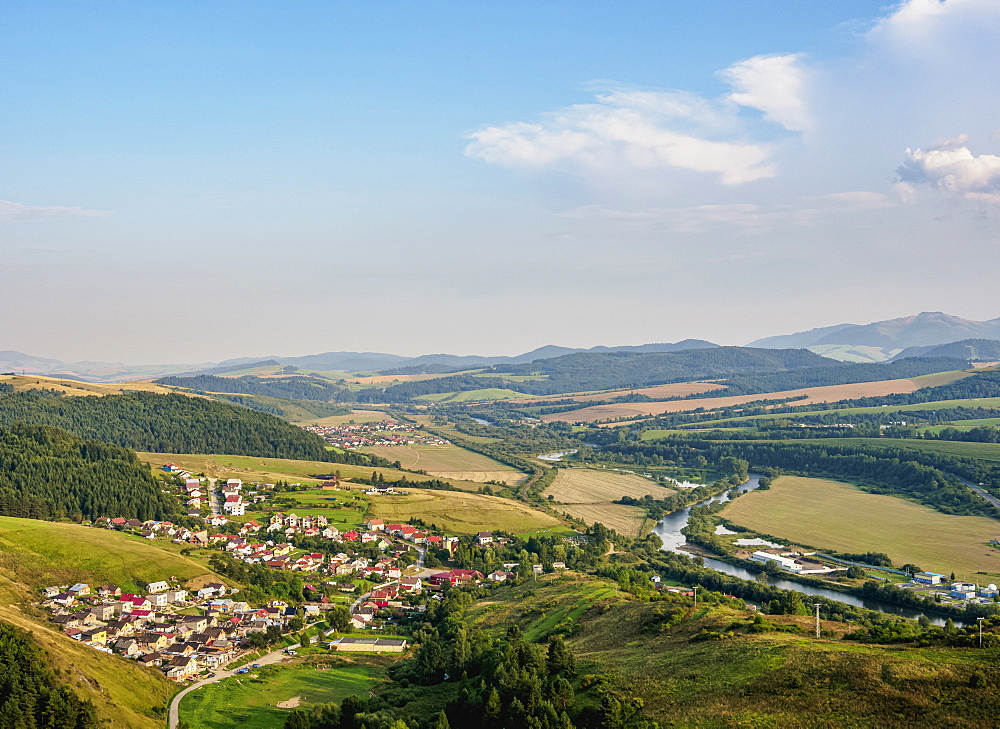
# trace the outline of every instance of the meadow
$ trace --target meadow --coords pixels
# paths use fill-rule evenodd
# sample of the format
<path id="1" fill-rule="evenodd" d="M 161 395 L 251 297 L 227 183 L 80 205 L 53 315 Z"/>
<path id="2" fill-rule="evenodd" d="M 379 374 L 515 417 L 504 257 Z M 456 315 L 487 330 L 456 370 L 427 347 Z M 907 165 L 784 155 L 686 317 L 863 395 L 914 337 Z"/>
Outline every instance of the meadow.
<path id="1" fill-rule="evenodd" d="M 231 677 L 189 693 L 181 701 L 179 709 L 181 721 L 190 729 L 228 729 L 235 726 L 245 729 L 281 729 L 290 709 L 277 707 L 278 703 L 298 698 L 301 706 L 311 706 L 322 703 L 339 702 L 349 695 L 367 696 L 369 690 L 384 677 L 384 668 L 380 665 L 356 659 L 335 661 L 338 665 L 308 662 L 294 662 L 290 665 L 273 665 L 255 669 L 249 674 Z"/>
<path id="2" fill-rule="evenodd" d="M 914 392 L 922 386 L 912 379 L 898 379 L 885 381 L 823 386 L 760 394 L 646 403 L 620 403 L 587 407 L 572 411 L 542 416 L 542 421 L 587 422 L 627 417 L 641 418 L 666 413 L 687 412 L 702 408 L 709 410 L 733 406 L 766 399 L 778 399 L 799 397 L 805 395 L 804 399 L 795 401 L 795 405 L 807 405 L 812 403 L 835 402 L 842 400 Z"/>
<path id="3" fill-rule="evenodd" d="M 710 382 L 693 381 L 693 382 L 676 383 L 646 387 L 605 391 L 599 391 L 562 395 L 553 395 L 542 398 L 534 398 L 530 401 L 545 401 L 554 399 L 563 400 L 572 400 L 583 402 L 597 400 L 606 400 L 631 394 L 639 394 L 654 398 L 664 399 L 676 397 L 682 397 L 721 389 L 725 389 L 726 385 Z"/>
<path id="4" fill-rule="evenodd" d="M 500 530 L 515 533 L 537 531 L 560 526 L 559 520 L 549 514 L 533 509 L 522 503 L 500 498 L 461 492 L 410 489 L 409 496 L 372 497 L 368 515 L 388 522 L 405 522 L 416 518 L 427 524 L 433 524 L 443 531 L 455 534 L 474 534 L 480 531 Z"/>
<path id="5" fill-rule="evenodd" d="M 610 502 L 625 496 L 637 498 L 648 495 L 661 499 L 674 494 L 674 490 L 658 485 L 647 479 L 637 475 L 598 469 L 572 468 L 561 468 L 551 486 L 542 493 L 543 497 L 552 496 L 555 501 L 567 504 Z"/>
<path id="6" fill-rule="evenodd" d="M 69 396 L 102 396 L 112 394 L 119 394 L 123 392 L 142 391 L 164 394 L 181 394 L 197 397 L 203 396 L 150 382 L 136 381 L 121 383 L 91 383 L 74 380 L 69 380 L 39 375 L 0 375 L 0 382 L 13 386 L 15 390 L 46 389 L 54 390 Z"/>
<path id="7" fill-rule="evenodd" d="M 414 401 L 435 402 L 449 402 L 454 403 L 492 400 L 515 399 L 529 398 L 531 396 L 510 389 L 498 388 L 485 388 L 481 389 L 455 392 L 433 393 L 414 397 Z"/>
<path id="8" fill-rule="evenodd" d="M 478 482 L 493 480 L 515 485 L 523 481 L 527 476 L 517 470 L 484 455 L 453 444 L 442 445 L 420 444 L 413 444 L 402 446 L 379 446 L 360 448 L 360 452 L 373 454 L 392 461 L 399 461 L 404 468 L 422 470 L 435 477 Z"/>
<path id="9" fill-rule="evenodd" d="M 957 575 L 975 581 L 995 582 L 1000 574 L 1000 552 L 987 543 L 1000 536 L 1000 522 L 986 517 L 947 515 L 897 497 L 865 493 L 849 484 L 817 478 L 780 476 L 770 490 L 751 492 L 735 500 L 721 512 L 722 516 L 741 526 L 815 548 L 852 552 L 884 552 L 897 564 L 913 563 L 925 570 Z M 987 581 L 975 576 L 981 572 L 991 576 Z"/>
<path id="10" fill-rule="evenodd" d="M 10 590 L 36 589 L 47 585 L 80 582 L 120 585 L 124 591 L 143 591 L 146 583 L 173 578 L 185 582 L 216 575 L 198 562 L 159 547 L 155 542 L 110 530 L 71 524 L 0 516 L 0 587 Z"/>

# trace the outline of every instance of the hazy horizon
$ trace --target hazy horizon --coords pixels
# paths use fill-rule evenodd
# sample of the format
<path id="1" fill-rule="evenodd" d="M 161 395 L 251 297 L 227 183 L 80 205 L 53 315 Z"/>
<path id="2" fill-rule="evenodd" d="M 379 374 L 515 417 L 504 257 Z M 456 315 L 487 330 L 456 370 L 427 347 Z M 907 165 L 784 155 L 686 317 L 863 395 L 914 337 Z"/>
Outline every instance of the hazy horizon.
<path id="1" fill-rule="evenodd" d="M 183 2 L 160 6 L 126 1 L 109 7 L 8 2 L 0 35 L 2 132 L 0 139 L 1 348 L 54 359 L 140 363 L 201 362 L 262 355 L 296 356 L 331 351 L 511 355 L 548 345 L 591 347 L 702 339 L 725 345 L 848 322 L 861 324 L 936 310 L 979 321 L 997 317 L 1000 115 L 994 91 L 1000 72 L 1000 3 L 983 0 L 849 0 L 839 3 L 722 0 L 716 3 L 391 4 L 294 2 L 241 5 Z"/>

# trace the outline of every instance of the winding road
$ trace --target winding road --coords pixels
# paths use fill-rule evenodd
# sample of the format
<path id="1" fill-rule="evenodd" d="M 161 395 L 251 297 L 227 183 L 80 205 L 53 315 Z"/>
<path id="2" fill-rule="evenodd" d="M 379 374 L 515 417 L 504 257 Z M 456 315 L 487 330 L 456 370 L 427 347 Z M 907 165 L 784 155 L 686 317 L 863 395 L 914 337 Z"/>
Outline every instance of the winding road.
<path id="1" fill-rule="evenodd" d="M 175 694 L 170 703 L 168 715 L 168 729 L 176 729 L 179 722 L 179 705 L 184 696 L 193 691 L 207 685 L 235 675 L 236 669 L 231 670 L 218 670 L 214 677 L 203 679 Z M 277 663 L 287 657 L 284 653 L 284 647 L 256 659 L 254 663 L 262 665 Z"/>

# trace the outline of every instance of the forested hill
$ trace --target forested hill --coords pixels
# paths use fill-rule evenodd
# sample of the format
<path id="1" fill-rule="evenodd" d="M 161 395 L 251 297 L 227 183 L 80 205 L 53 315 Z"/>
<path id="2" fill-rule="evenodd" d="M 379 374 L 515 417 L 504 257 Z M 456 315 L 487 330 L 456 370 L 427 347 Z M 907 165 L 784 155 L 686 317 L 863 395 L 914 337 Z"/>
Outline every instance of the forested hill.
<path id="1" fill-rule="evenodd" d="M 94 707 L 89 701 L 83 701 L 68 687 L 59 683 L 46 664 L 43 652 L 33 643 L 29 634 L 9 624 L 0 622 L 0 727 L 7 729 L 96 729 L 101 726 Z"/>
<path id="2" fill-rule="evenodd" d="M 135 392 L 99 397 L 66 397 L 50 391 L 30 390 L 0 396 L 0 426 L 21 423 L 56 426 L 84 438 L 103 441 L 146 452 L 229 454 L 389 466 L 389 461 L 348 452 L 339 453 L 326 450 L 322 439 L 269 414 L 207 399 L 174 394 L 166 395 L 144 392 Z"/>
<path id="3" fill-rule="evenodd" d="M 42 519 L 68 518 L 91 519 L 107 515 L 143 519 L 164 519 L 177 510 L 176 501 L 164 493 L 145 465 L 140 462 L 135 453 L 119 446 L 93 441 L 86 441 L 54 427 L 16 424 L 0 427 L 0 515 Z"/>
<path id="4" fill-rule="evenodd" d="M 642 353 L 626 352 L 573 354 L 523 365 L 505 365 L 487 369 L 483 374 L 544 375 L 546 380 L 519 382 L 517 390 L 533 394 L 543 395 L 569 392 L 637 387 L 739 374 L 775 372 L 811 367 L 838 367 L 842 364 L 803 349 L 771 350 L 737 347 L 719 347 L 668 353 Z"/>
<path id="5" fill-rule="evenodd" d="M 192 376 L 176 376 L 166 377 L 156 380 L 157 384 L 188 388 L 198 391 L 213 393 L 232 393 L 256 395 L 281 398 L 311 400 L 325 402 L 336 400 L 343 389 L 324 378 L 309 376 L 296 376 L 277 378 L 263 378 L 252 375 L 246 375 L 238 377 L 223 377 L 207 374 Z"/>

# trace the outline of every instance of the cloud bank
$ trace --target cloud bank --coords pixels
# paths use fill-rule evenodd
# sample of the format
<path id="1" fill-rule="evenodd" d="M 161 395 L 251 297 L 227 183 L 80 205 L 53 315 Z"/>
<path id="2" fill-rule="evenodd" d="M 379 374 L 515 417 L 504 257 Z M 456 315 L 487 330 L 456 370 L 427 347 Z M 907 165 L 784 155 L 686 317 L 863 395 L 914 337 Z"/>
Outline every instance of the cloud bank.
<path id="1" fill-rule="evenodd" d="M 0 200 L 0 222 L 25 221 L 37 220 L 56 217 L 106 217 L 110 215 L 110 211 L 87 209 L 79 207 L 57 206 L 33 206 L 6 200 Z"/>
<path id="2" fill-rule="evenodd" d="M 488 163 L 517 168 L 562 168 L 584 173 L 623 168 L 675 169 L 714 174 L 725 185 L 737 185 L 775 176 L 773 130 L 753 139 L 754 122 L 740 117 L 740 109 L 751 108 L 761 111 L 765 120 L 785 130 L 797 132 L 807 128 L 808 116 L 802 96 L 806 74 L 799 55 L 764 56 L 748 59 L 720 73 L 734 88 L 734 93 L 718 100 L 676 91 L 640 91 L 619 89 L 597 95 L 594 103 L 576 105 L 544 114 L 538 122 L 515 122 L 497 126 L 488 126 L 472 134 L 465 155 Z"/>

